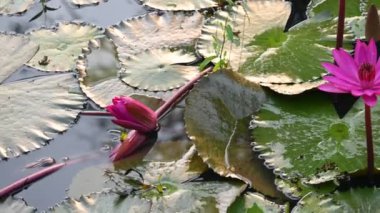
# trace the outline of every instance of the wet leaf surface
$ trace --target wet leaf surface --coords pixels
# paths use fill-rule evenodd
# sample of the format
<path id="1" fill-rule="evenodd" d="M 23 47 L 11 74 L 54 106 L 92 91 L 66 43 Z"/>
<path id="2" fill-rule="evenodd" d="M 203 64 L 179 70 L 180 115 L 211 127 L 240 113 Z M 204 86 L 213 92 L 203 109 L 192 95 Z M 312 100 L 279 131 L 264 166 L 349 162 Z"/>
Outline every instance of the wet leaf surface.
<path id="1" fill-rule="evenodd" d="M 190 0 L 186 1 L 176 0 L 140 0 L 143 4 L 144 5 L 157 9 L 162 10 L 177 10 L 175 11 L 182 10 L 186 10 L 190 11 L 193 10 L 197 10 L 205 8 L 215 7 L 219 5 L 218 4 L 217 1 L 213 0 Z"/>
<path id="2" fill-rule="evenodd" d="M 289 208 L 288 205 L 279 205 L 267 199 L 262 195 L 258 193 L 248 192 L 246 192 L 236 199 L 234 203 L 228 208 L 228 212 L 231 213 L 241 212 L 241 213 L 245 212 L 246 213 L 270 213 L 287 212 L 286 210 Z"/>
<path id="3" fill-rule="evenodd" d="M 18 199 L 11 197 L 6 198 L 8 199 L 2 200 L 0 198 L 0 206 L 1 212 L 6 213 L 13 213 L 17 212 L 24 213 L 35 213 L 36 211 L 36 209 L 27 205 L 24 200 L 20 199 Z"/>
<path id="4" fill-rule="evenodd" d="M 248 82 L 240 75 L 231 71 L 221 71 L 211 75 L 199 82 L 191 92 L 186 100 L 185 119 L 186 127 L 189 137 L 194 143 L 200 155 L 207 164 L 217 173 L 223 176 L 232 177 L 241 179 L 250 184 L 259 191 L 267 195 L 276 196 L 277 192 L 273 185 L 273 174 L 262 165 L 263 162 L 258 159 L 251 150 L 250 144 L 251 140 L 248 127 L 250 116 L 258 110 L 265 97 L 263 92 L 258 85 Z"/>

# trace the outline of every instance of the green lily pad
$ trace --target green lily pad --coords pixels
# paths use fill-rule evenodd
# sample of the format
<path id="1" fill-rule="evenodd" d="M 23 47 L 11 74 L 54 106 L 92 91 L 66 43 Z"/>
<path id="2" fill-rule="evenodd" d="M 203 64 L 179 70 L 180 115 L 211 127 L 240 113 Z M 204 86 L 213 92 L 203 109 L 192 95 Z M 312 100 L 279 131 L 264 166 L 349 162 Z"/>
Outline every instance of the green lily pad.
<path id="1" fill-rule="evenodd" d="M 143 3 L 142 4 L 156 9 L 163 10 L 191 10 L 189 11 L 213 7 L 217 7 L 218 5 L 217 1 L 213 0 L 191 0 L 187 1 L 175 0 L 139 0 Z"/>
<path id="2" fill-rule="evenodd" d="M 19 14 L 24 12 L 28 9 L 33 5 L 35 1 L 33 0 L 2 0 L 0 3 L 0 15 L 6 15 Z"/>
<path id="3" fill-rule="evenodd" d="M 236 199 L 234 203 L 228 208 L 228 212 L 233 213 L 271 213 L 288 212 L 289 205 L 280 205 L 273 202 L 267 199 L 262 195 L 257 193 L 247 192 Z"/>
<path id="4" fill-rule="evenodd" d="M 167 12 L 159 13 L 153 12 L 155 13 L 149 13 L 143 16 L 126 20 L 117 25 L 106 28 L 106 35 L 112 39 L 116 46 L 119 60 L 124 64 L 128 64 L 128 57 L 150 49 L 159 49 L 165 47 L 170 48 L 184 46 L 190 46 L 195 44 L 195 40 L 200 36 L 202 23 L 203 23 L 203 16 L 197 12 L 190 13 L 178 12 Z"/>
<path id="5" fill-rule="evenodd" d="M 323 213 L 344 212 L 341 205 L 336 204 L 333 199 L 329 196 L 318 194 L 311 192 L 308 194 L 300 200 L 295 208 L 293 208 L 292 213 Z"/>
<path id="6" fill-rule="evenodd" d="M 99 48 L 90 48 L 91 52 L 86 57 L 78 61 L 76 69 L 79 73 L 80 77 L 80 84 L 83 91 L 88 97 L 101 107 L 105 107 L 111 103 L 113 97 L 122 95 L 127 96 L 133 96 L 137 95 L 142 96 L 146 96 L 159 99 L 166 100 L 170 97 L 175 90 L 167 92 L 155 92 L 136 89 L 123 82 L 119 77 L 120 65 L 116 56 L 116 51 L 114 46 L 110 40 L 106 39 L 98 39 Z"/>
<path id="7" fill-rule="evenodd" d="M 0 75 L 0 83 L 6 79 L 10 74 L 16 71 L 16 69 L 20 67 L 34 56 L 38 49 L 38 45 L 30 41 L 28 37 L 18 35 L 14 35 L 0 34 L 0 68 L 1 66 Z"/>
<path id="8" fill-rule="evenodd" d="M 364 120 L 364 109 L 362 101 L 358 101 L 347 115 L 343 119 L 339 119 L 332 104 L 327 95 L 319 93 L 307 93 L 309 94 L 294 96 L 280 96 L 272 94 L 268 96 L 268 102 L 264 104 L 260 111 L 251 123 L 253 129 L 253 133 L 255 150 L 261 152 L 260 157 L 265 159 L 267 167 L 274 168 L 275 173 L 286 177 L 290 179 L 306 178 L 310 178 L 319 173 L 333 170 L 339 172 L 353 172 L 366 167 L 366 150 Z M 380 107 L 378 106 L 373 108 L 373 128 L 377 129 L 380 123 L 379 120 Z M 374 130 L 374 142 L 380 138 L 380 134 Z M 377 166 L 380 164 L 380 159 L 375 157 Z M 375 142 L 375 150 L 379 150 L 380 148 Z"/>
<path id="9" fill-rule="evenodd" d="M 47 141 L 52 140 L 54 135 L 62 132 L 68 129 L 83 107 L 85 99 L 80 91 L 78 82 L 72 74 L 63 74 L 21 81 L 0 85 L 0 107 L 2 110 L 0 117 L 0 133 L 2 136 L 0 143 L 0 158 L 6 158 L 15 157 L 21 154 L 37 149 L 46 144 Z"/>
<path id="10" fill-rule="evenodd" d="M 224 45 L 226 53 L 225 58 L 229 59 L 229 63 L 233 70 L 239 70 L 240 67 L 251 54 L 247 48 L 247 46 L 255 35 L 261 34 L 269 29 L 274 28 L 284 29 L 290 14 L 291 10 L 290 2 L 286 2 L 281 0 L 276 0 L 272 1 L 247 1 L 247 7 L 240 5 L 232 7 L 231 12 L 219 11 L 216 13 L 215 17 L 206 22 L 202 29 L 202 34 L 197 43 L 197 51 L 206 58 L 211 56 L 218 55 L 215 51 L 213 43 L 217 42 L 222 44 L 226 24 L 232 26 L 232 31 L 239 36 L 240 43 L 233 43 L 227 40 Z"/>
<path id="11" fill-rule="evenodd" d="M 69 71 L 75 69 L 76 61 L 82 54 L 82 52 L 88 52 L 88 46 L 90 45 L 98 46 L 96 39 L 103 37 L 103 30 L 102 30 L 95 26 L 88 25 L 77 23 L 61 23 L 54 29 L 41 29 L 30 33 L 30 40 L 40 45 L 39 52 L 26 64 L 30 66 L 43 71 L 52 71 L 56 72 L 61 71 Z"/>
<path id="12" fill-rule="evenodd" d="M 180 63 L 188 63 L 196 60 L 195 56 L 184 52 L 180 50 L 175 51 L 171 51 L 168 49 L 155 49 L 153 50 L 147 51 L 130 57 L 120 73 L 122 81 L 133 87 L 145 90 L 154 91 L 165 91 L 177 88 L 183 85 L 188 81 L 195 77 L 199 72 L 198 67 L 181 65 Z"/>
<path id="13" fill-rule="evenodd" d="M 255 40 L 250 43 L 251 47 L 252 55 L 241 67 L 239 71 L 249 79 L 255 82 L 272 83 L 294 83 L 307 82 L 322 77 L 320 76 L 326 72 L 320 64 L 323 61 L 332 61 L 331 51 L 335 46 L 335 40 L 328 37 L 336 33 L 336 20 L 308 20 L 292 28 L 286 33 L 281 32 L 281 29 L 274 28 L 256 36 Z M 278 33 L 286 38 L 282 40 L 278 44 L 274 44 L 269 38 L 277 35 Z"/>
<path id="14" fill-rule="evenodd" d="M 338 16 L 339 10 L 339 1 L 331 0 L 311 0 L 310 4 L 309 4 L 307 12 L 308 17 L 311 17 L 319 15 L 317 14 L 328 13 L 334 17 Z M 380 6 L 380 2 L 377 0 L 369 0 L 365 1 L 361 0 L 351 0 L 348 2 L 346 2 L 345 17 L 350 17 L 359 16 L 365 14 L 368 10 L 368 9 L 371 4 L 375 4 L 376 6 Z"/>
<path id="15" fill-rule="evenodd" d="M 17 212 L 26 213 L 33 213 L 37 212 L 37 209 L 33 207 L 27 206 L 27 205 L 24 200 L 20 199 L 16 199 L 11 196 L 4 200 L 1 200 L 0 198 L 0 208 L 2 213 L 13 213 Z"/>
<path id="16" fill-rule="evenodd" d="M 123 174 L 114 173 L 110 173 L 112 180 L 117 188 L 113 192 L 92 194 L 78 200 L 70 199 L 56 206 L 53 210 L 55 212 L 74 212 L 79 210 L 91 212 L 105 210 L 111 212 L 129 212 L 134 210 L 140 212 L 160 212 L 164 211 L 173 212 L 226 212 L 227 208 L 246 187 L 246 185 L 239 181 L 190 181 L 199 176 L 202 172 L 191 170 L 189 160 L 183 159 L 175 162 L 151 162 L 135 168 L 140 174 L 133 171 L 129 172 L 127 176 Z"/>
<path id="17" fill-rule="evenodd" d="M 270 171 L 266 170 L 251 150 L 250 145 L 251 137 L 250 139 L 248 126 L 251 115 L 257 111 L 265 98 L 264 94 L 259 86 L 248 81 L 238 74 L 231 71 L 219 71 L 200 81 L 190 93 L 186 100 L 185 117 L 186 128 L 190 138 L 194 143 L 202 159 L 217 173 L 223 176 L 238 178 L 252 185 L 256 189 L 266 195 L 277 196 L 277 191 L 273 184 L 274 178 Z"/>

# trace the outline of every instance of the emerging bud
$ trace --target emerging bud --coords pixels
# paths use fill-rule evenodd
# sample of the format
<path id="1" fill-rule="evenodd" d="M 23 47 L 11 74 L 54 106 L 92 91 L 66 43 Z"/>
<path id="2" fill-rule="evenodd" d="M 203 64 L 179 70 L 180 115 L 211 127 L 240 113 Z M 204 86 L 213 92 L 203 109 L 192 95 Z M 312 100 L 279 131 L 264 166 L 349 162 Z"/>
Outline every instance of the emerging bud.
<path id="1" fill-rule="evenodd" d="M 158 126 L 158 122 L 156 114 L 153 110 L 146 106 L 142 103 L 132 98 L 124 96 L 114 97 L 112 101 L 114 103 L 106 107 L 106 110 L 117 118 L 112 121 L 116 124 L 128 129 L 133 129 L 143 133 L 148 133 L 157 130 Z"/>

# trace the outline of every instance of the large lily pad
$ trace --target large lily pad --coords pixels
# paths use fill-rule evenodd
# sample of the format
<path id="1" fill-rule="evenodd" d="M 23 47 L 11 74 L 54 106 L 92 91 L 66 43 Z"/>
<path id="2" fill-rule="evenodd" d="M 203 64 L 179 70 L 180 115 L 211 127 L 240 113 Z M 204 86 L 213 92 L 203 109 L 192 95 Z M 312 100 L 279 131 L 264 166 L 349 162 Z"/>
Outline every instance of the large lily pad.
<path id="1" fill-rule="evenodd" d="M 78 82 L 72 74 L 66 74 L 62 75 L 56 75 L 0 85 L 0 108 L 2 109 L 0 127 L 0 134 L 3 138 L 0 142 L 0 158 L 6 158 L 15 157 L 22 153 L 28 152 L 39 148 L 53 138 L 54 134 L 67 130 L 78 114 L 83 107 L 85 99 L 80 91 Z"/>
<path id="2" fill-rule="evenodd" d="M 339 10 L 339 1 L 331 0 L 311 0 L 306 13 L 310 17 L 312 17 L 322 13 L 328 13 L 333 16 L 338 16 Z M 351 0 L 344 5 L 346 6 L 345 13 L 345 17 L 350 17 L 359 16 L 365 14 L 371 4 L 375 4 L 376 6 L 380 6 L 380 2 L 377 0 L 365 0 L 367 1 L 359 0 Z"/>
<path id="3" fill-rule="evenodd" d="M 39 50 L 36 55 L 26 64 L 40 70 L 47 71 L 68 71 L 74 69 L 78 58 L 82 53 L 82 51 L 87 52 L 89 44 L 92 45 L 97 46 L 97 41 L 95 40 L 104 36 L 102 30 L 95 26 L 76 23 L 60 23 L 55 29 L 41 29 L 30 33 L 30 39 L 40 46 Z"/>
<path id="4" fill-rule="evenodd" d="M 144 5 L 154 8 L 162 10 L 197 10 L 205 8 L 215 7 L 219 5 L 218 4 L 217 1 L 213 0 L 190 0 L 186 1 L 178 0 L 140 0 L 143 4 Z"/>
<path id="5" fill-rule="evenodd" d="M 308 93 L 308 94 L 291 97 L 270 95 L 268 101 L 262 108 L 251 124 L 254 129 L 253 134 L 256 150 L 262 153 L 260 156 L 265 159 L 267 167 L 274 168 L 275 173 L 294 180 L 313 177 L 315 175 L 331 170 L 336 171 L 338 175 L 341 172 L 352 172 L 366 167 L 366 152 L 364 120 L 364 109 L 362 101 L 358 101 L 347 115 L 343 119 L 339 119 L 331 102 L 325 94 L 315 93 Z M 380 107 L 373 107 L 373 128 L 377 129 L 380 122 Z M 380 137 L 380 133 L 374 130 L 374 141 L 378 141 Z M 377 167 L 380 162 L 379 157 L 375 157 Z M 375 143 L 375 150 L 380 150 L 379 144 Z"/>
<path id="6" fill-rule="evenodd" d="M 200 36 L 202 23 L 203 23 L 203 17 L 199 12 L 194 12 L 190 14 L 182 12 L 164 12 L 162 13 L 150 13 L 143 16 L 123 21 L 118 25 L 107 28 L 106 31 L 107 36 L 111 38 L 116 45 L 119 59 L 122 63 L 126 62 L 129 56 L 139 53 L 149 49 L 156 49 L 164 47 L 176 47 L 193 45 L 196 39 Z"/>
<path id="7" fill-rule="evenodd" d="M 190 138 L 194 143 L 200 155 L 203 159 L 214 171 L 223 176 L 239 178 L 250 184 L 252 184 L 254 188 L 267 195 L 276 196 L 277 191 L 273 186 L 274 178 L 270 171 L 265 170 L 261 162 L 250 149 L 250 141 L 248 125 L 252 114 L 258 110 L 265 97 L 263 92 L 258 85 L 249 82 L 237 73 L 230 71 L 219 71 L 200 81 L 191 92 L 186 100 L 185 117 L 186 128 Z"/>
<path id="8" fill-rule="evenodd" d="M 20 199 L 16 199 L 11 196 L 4 200 L 0 200 L 0 208 L 2 213 L 13 213 L 17 212 L 26 213 L 34 213 L 38 211 L 33 207 L 27 206 L 24 200 Z"/>
<path id="9" fill-rule="evenodd" d="M 20 67 L 29 60 L 33 57 L 38 49 L 38 45 L 30 41 L 30 39 L 24 36 L 14 35 L 0 34 L 0 68 L 1 66 L 0 73 L 0 83 L 6 79 L 10 74 L 16 71 L 16 69 Z"/>
<path id="10" fill-rule="evenodd" d="M 1 1 L 0 2 L 0 15 L 9 15 L 13 14 L 22 13 L 26 11 L 29 7 L 33 5 L 35 1 L 33 0 L 3 0 Z"/>
<path id="11" fill-rule="evenodd" d="M 77 69 L 80 74 L 80 84 L 83 91 L 88 97 L 101 107 L 104 107 L 111 103 L 113 97 L 123 95 L 127 96 L 136 95 L 150 96 L 151 97 L 160 98 L 166 101 L 172 94 L 172 92 L 154 92 L 143 90 L 139 90 L 132 87 L 123 82 L 119 77 L 120 65 L 117 58 L 114 45 L 107 39 L 100 39 L 98 43 L 100 48 L 92 48 L 91 53 L 84 58 L 78 61 L 77 65 Z"/>
<path id="12" fill-rule="evenodd" d="M 280 205 L 268 200 L 262 195 L 257 193 L 247 192 L 236 199 L 234 203 L 228 208 L 228 212 L 233 213 L 238 213 L 236 212 L 245 213 L 271 213 L 288 212 L 288 205 Z"/>
<path id="13" fill-rule="evenodd" d="M 224 39 L 225 28 L 226 24 L 232 26 L 233 33 L 238 34 L 240 42 L 238 43 L 233 43 L 227 40 L 224 45 L 226 53 L 226 57 L 234 70 L 237 70 L 251 54 L 246 47 L 252 40 L 255 35 L 260 34 L 269 29 L 274 28 L 284 29 L 290 14 L 291 10 L 290 2 L 286 2 L 281 0 L 273 0 L 275 1 L 263 0 L 259 1 L 255 0 L 248 0 L 245 8 L 241 5 L 233 7 L 230 13 L 223 11 L 218 11 L 214 18 L 209 20 L 202 28 L 202 34 L 197 44 L 197 51 L 206 58 L 217 54 L 214 47 L 213 42 L 222 43 Z"/>
<path id="14" fill-rule="evenodd" d="M 202 174 L 198 171 L 191 170 L 190 161 L 185 159 L 174 162 L 152 162 L 136 168 L 140 175 L 133 171 L 126 176 L 115 173 L 111 173 L 112 179 L 115 183 L 117 193 L 99 193 L 80 198 L 79 200 L 70 199 L 64 202 L 53 209 L 54 212 L 74 212 L 79 210 L 91 212 L 105 210 L 112 212 L 161 212 L 165 211 L 172 212 L 226 212 L 228 207 L 245 188 L 243 183 L 235 181 L 189 181 Z M 140 174 L 144 178 L 141 180 Z"/>
<path id="15" fill-rule="evenodd" d="M 195 56 L 184 52 L 180 50 L 174 51 L 167 49 L 155 49 L 131 56 L 126 63 L 121 72 L 121 79 L 130 86 L 145 90 L 154 91 L 165 91 L 177 88 L 185 84 L 189 80 L 195 77 L 198 73 L 198 67 L 181 65 L 180 63 L 188 63 L 196 60 Z"/>

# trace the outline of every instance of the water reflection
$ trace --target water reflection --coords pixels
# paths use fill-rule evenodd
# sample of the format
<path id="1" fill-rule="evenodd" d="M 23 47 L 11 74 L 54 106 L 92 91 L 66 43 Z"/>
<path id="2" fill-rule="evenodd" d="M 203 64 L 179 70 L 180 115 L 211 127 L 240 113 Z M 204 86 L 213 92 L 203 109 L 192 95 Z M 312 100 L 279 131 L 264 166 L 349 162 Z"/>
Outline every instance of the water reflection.
<path id="1" fill-rule="evenodd" d="M 20 16 L 0 16 L 0 31 L 23 33 L 33 29 L 37 29 L 43 26 L 50 27 L 54 26 L 57 22 L 66 21 L 78 21 L 91 23 L 102 27 L 106 27 L 117 23 L 123 20 L 139 15 L 145 14 L 146 10 L 134 0 L 112 0 L 102 3 L 97 6 L 78 7 L 70 3 L 66 0 L 52 0 L 47 3 L 48 7 L 59 8 L 58 10 L 53 11 L 49 11 L 41 16 L 37 19 L 31 22 L 28 21 L 34 16 L 41 11 L 42 7 L 39 3 L 34 4 L 26 13 Z"/>

